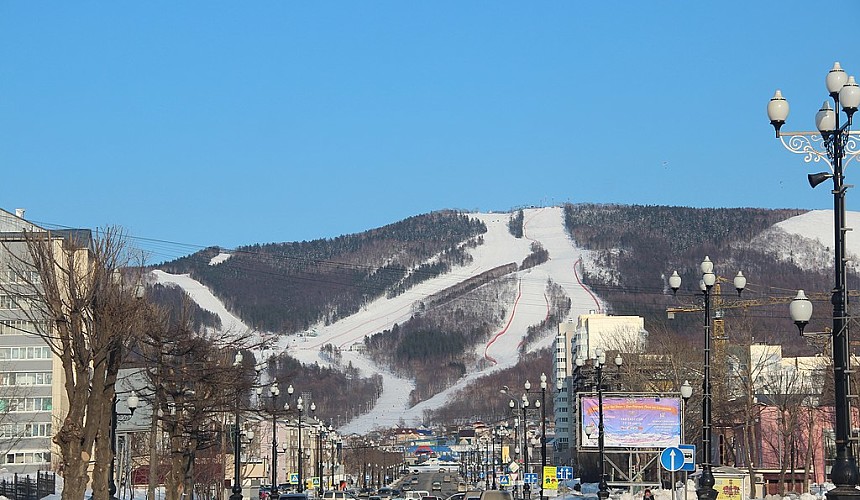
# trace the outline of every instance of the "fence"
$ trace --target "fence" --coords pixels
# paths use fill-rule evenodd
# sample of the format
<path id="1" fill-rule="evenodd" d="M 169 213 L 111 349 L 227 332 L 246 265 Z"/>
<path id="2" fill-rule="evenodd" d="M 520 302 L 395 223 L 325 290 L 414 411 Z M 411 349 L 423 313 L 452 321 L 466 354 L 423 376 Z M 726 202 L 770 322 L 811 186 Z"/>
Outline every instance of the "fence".
<path id="1" fill-rule="evenodd" d="M 54 473 L 44 472 L 38 472 L 35 480 L 28 475 L 20 477 L 17 473 L 12 480 L 4 479 L 0 480 L 0 495 L 4 496 L 12 500 L 38 500 L 48 495 L 55 494 L 56 476 Z"/>

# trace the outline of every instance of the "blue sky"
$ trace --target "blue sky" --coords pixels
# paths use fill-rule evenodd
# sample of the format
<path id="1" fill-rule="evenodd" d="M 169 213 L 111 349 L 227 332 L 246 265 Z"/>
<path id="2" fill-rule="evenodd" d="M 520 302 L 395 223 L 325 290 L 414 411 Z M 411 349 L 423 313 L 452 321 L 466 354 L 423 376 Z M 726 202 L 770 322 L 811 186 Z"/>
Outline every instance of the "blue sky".
<path id="1" fill-rule="evenodd" d="M 793 107 L 786 130 L 811 130 L 815 113 L 825 98 L 824 77 L 834 61 L 860 76 L 856 29 L 810 2 L 522 2 L 518 1 L 384 2 L 50 2 L 0 1 L 0 165 L 5 183 L 0 208 L 27 207 L 27 217 L 48 226 L 95 227 L 119 224 L 135 237 L 205 246 L 313 239 L 367 230 L 420 213 L 447 208 L 490 210 L 565 202 L 823 208 L 833 205 L 827 188 L 809 189 L 804 174 L 823 169 L 785 151 L 775 139 L 764 109 L 775 88 L 780 88 Z M 155 261 L 194 251 L 152 242 Z M 860 3 L 846 2 L 839 6 L 843 20 L 857 20 Z M 848 195 L 848 209 L 860 210 L 860 193 Z"/>

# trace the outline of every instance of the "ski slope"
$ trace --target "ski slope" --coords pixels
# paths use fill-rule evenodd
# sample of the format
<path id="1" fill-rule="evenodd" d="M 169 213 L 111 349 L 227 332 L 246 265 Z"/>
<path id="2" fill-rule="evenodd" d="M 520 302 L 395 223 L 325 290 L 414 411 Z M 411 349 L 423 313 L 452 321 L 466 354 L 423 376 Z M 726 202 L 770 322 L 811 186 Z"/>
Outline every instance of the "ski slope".
<path id="1" fill-rule="evenodd" d="M 604 309 L 598 297 L 580 282 L 582 262 L 591 262 L 588 252 L 575 244 L 564 229 L 563 210 L 560 206 L 524 210 L 524 238 L 513 238 L 507 226 L 511 214 L 483 213 L 471 214 L 488 226 L 483 245 L 470 250 L 473 260 L 470 264 L 456 268 L 451 273 L 423 282 L 397 298 L 377 298 L 356 314 L 329 325 L 319 324 L 310 329 L 316 336 L 281 336 L 277 351 L 285 351 L 302 362 L 328 365 L 328 361 L 320 356 L 320 347 L 332 343 L 341 349 L 344 364 L 351 363 L 366 375 L 377 373 L 383 377 L 383 390 L 373 409 L 342 426 L 341 432 L 365 433 L 375 428 L 395 426 L 402 421 L 408 425 L 422 421 L 424 411 L 442 406 L 458 391 L 483 375 L 515 365 L 528 328 L 545 320 L 549 307 L 545 291 L 549 278 L 562 287 L 572 303 L 569 320 L 585 313 Z M 475 346 L 475 355 L 486 360 L 448 389 L 410 408 L 409 393 L 415 387 L 411 380 L 400 378 L 376 365 L 363 355 L 358 347 L 366 337 L 409 320 L 415 302 L 492 268 L 511 263 L 520 263 L 530 252 L 532 242 L 539 242 L 549 252 L 549 260 L 533 268 L 515 273 L 517 292 L 511 304 L 501 304 L 509 315 L 486 342 Z M 248 330 L 247 326 L 229 312 L 204 286 L 188 277 L 155 271 L 158 282 L 183 287 L 201 307 L 220 315 L 225 329 Z M 778 223 L 773 229 L 819 240 L 825 246 L 832 247 L 832 211 L 813 211 Z M 529 351 L 550 347 L 555 339 L 553 327 L 547 335 L 530 345 Z M 849 232 L 848 254 L 860 255 L 860 239 Z M 860 213 L 848 213 L 849 225 L 860 224 Z M 778 255 L 781 249 L 772 249 Z"/>

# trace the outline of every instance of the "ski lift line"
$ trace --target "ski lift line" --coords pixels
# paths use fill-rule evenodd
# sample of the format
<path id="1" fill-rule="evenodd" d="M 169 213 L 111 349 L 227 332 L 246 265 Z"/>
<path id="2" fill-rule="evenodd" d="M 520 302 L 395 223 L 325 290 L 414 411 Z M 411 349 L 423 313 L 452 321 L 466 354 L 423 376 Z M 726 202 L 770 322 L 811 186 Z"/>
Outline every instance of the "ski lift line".
<path id="1" fill-rule="evenodd" d="M 516 315 L 517 306 L 522 295 L 522 283 L 520 282 L 518 286 L 518 295 L 514 302 L 508 322 L 503 329 L 494 335 L 486 345 L 485 348 L 484 357 L 494 365 L 498 364 L 496 359 L 489 355 L 489 350 L 493 343 L 495 343 L 497 339 L 508 331 Z"/>
<path id="2" fill-rule="evenodd" d="M 546 306 L 546 314 L 543 322 L 545 323 L 549 320 L 551 311 L 549 299 L 545 293 L 544 295 Z M 517 351 L 524 345 L 526 341 L 526 339 L 524 336 L 517 345 Z"/>

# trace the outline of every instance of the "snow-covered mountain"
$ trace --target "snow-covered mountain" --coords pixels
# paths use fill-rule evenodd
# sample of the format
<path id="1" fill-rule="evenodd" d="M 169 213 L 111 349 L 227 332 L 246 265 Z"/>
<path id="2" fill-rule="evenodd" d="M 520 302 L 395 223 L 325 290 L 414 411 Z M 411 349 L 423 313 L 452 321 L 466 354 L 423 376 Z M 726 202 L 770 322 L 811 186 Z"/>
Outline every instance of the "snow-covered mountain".
<path id="1" fill-rule="evenodd" d="M 321 356 L 320 348 L 328 343 L 338 346 L 343 354 L 343 363 L 351 363 L 365 374 L 379 373 L 383 378 L 383 391 L 372 410 L 348 423 L 341 431 L 364 433 L 376 427 L 394 426 L 400 421 L 411 423 L 420 421 L 424 410 L 442 406 L 453 394 L 480 376 L 516 364 L 519 356 L 519 348 L 529 327 L 538 324 L 546 318 L 549 306 L 545 293 L 547 281 L 551 278 L 571 300 L 569 319 L 575 320 L 579 314 L 604 309 L 600 298 L 580 282 L 582 267 L 597 271 L 590 252 L 577 246 L 565 230 L 563 209 L 559 207 L 524 209 L 523 238 L 515 238 L 508 229 L 510 214 L 484 213 L 471 214 L 487 225 L 483 244 L 471 249 L 472 262 L 421 284 L 394 298 L 380 298 L 369 303 L 357 313 L 329 325 L 317 324 L 311 329 L 316 336 L 282 336 L 275 349 L 287 352 L 304 363 L 328 364 L 328 360 Z M 413 388 L 412 381 L 398 377 L 378 367 L 353 346 L 362 343 L 365 337 L 403 323 L 412 316 L 415 302 L 493 268 L 513 262 L 520 262 L 531 253 L 531 242 L 539 242 L 549 253 L 549 260 L 532 268 L 516 272 L 518 290 L 512 302 L 504 305 L 509 314 L 503 326 L 484 344 L 475 346 L 476 353 L 487 360 L 483 368 L 469 373 L 450 388 L 410 408 L 408 395 Z M 832 212 L 814 211 L 781 222 L 769 231 L 775 234 L 817 239 L 825 246 L 832 246 Z M 240 320 L 234 316 L 202 285 L 187 276 L 155 271 L 158 282 L 183 287 L 201 307 L 220 315 L 224 329 L 247 329 Z M 860 239 L 848 232 L 848 252 L 860 256 Z M 530 351 L 547 347 L 555 340 L 550 332 L 538 342 L 530 344 Z M 771 248 L 777 258 L 798 258 L 781 248 Z M 848 224 L 860 225 L 860 213 L 849 213 Z"/>

